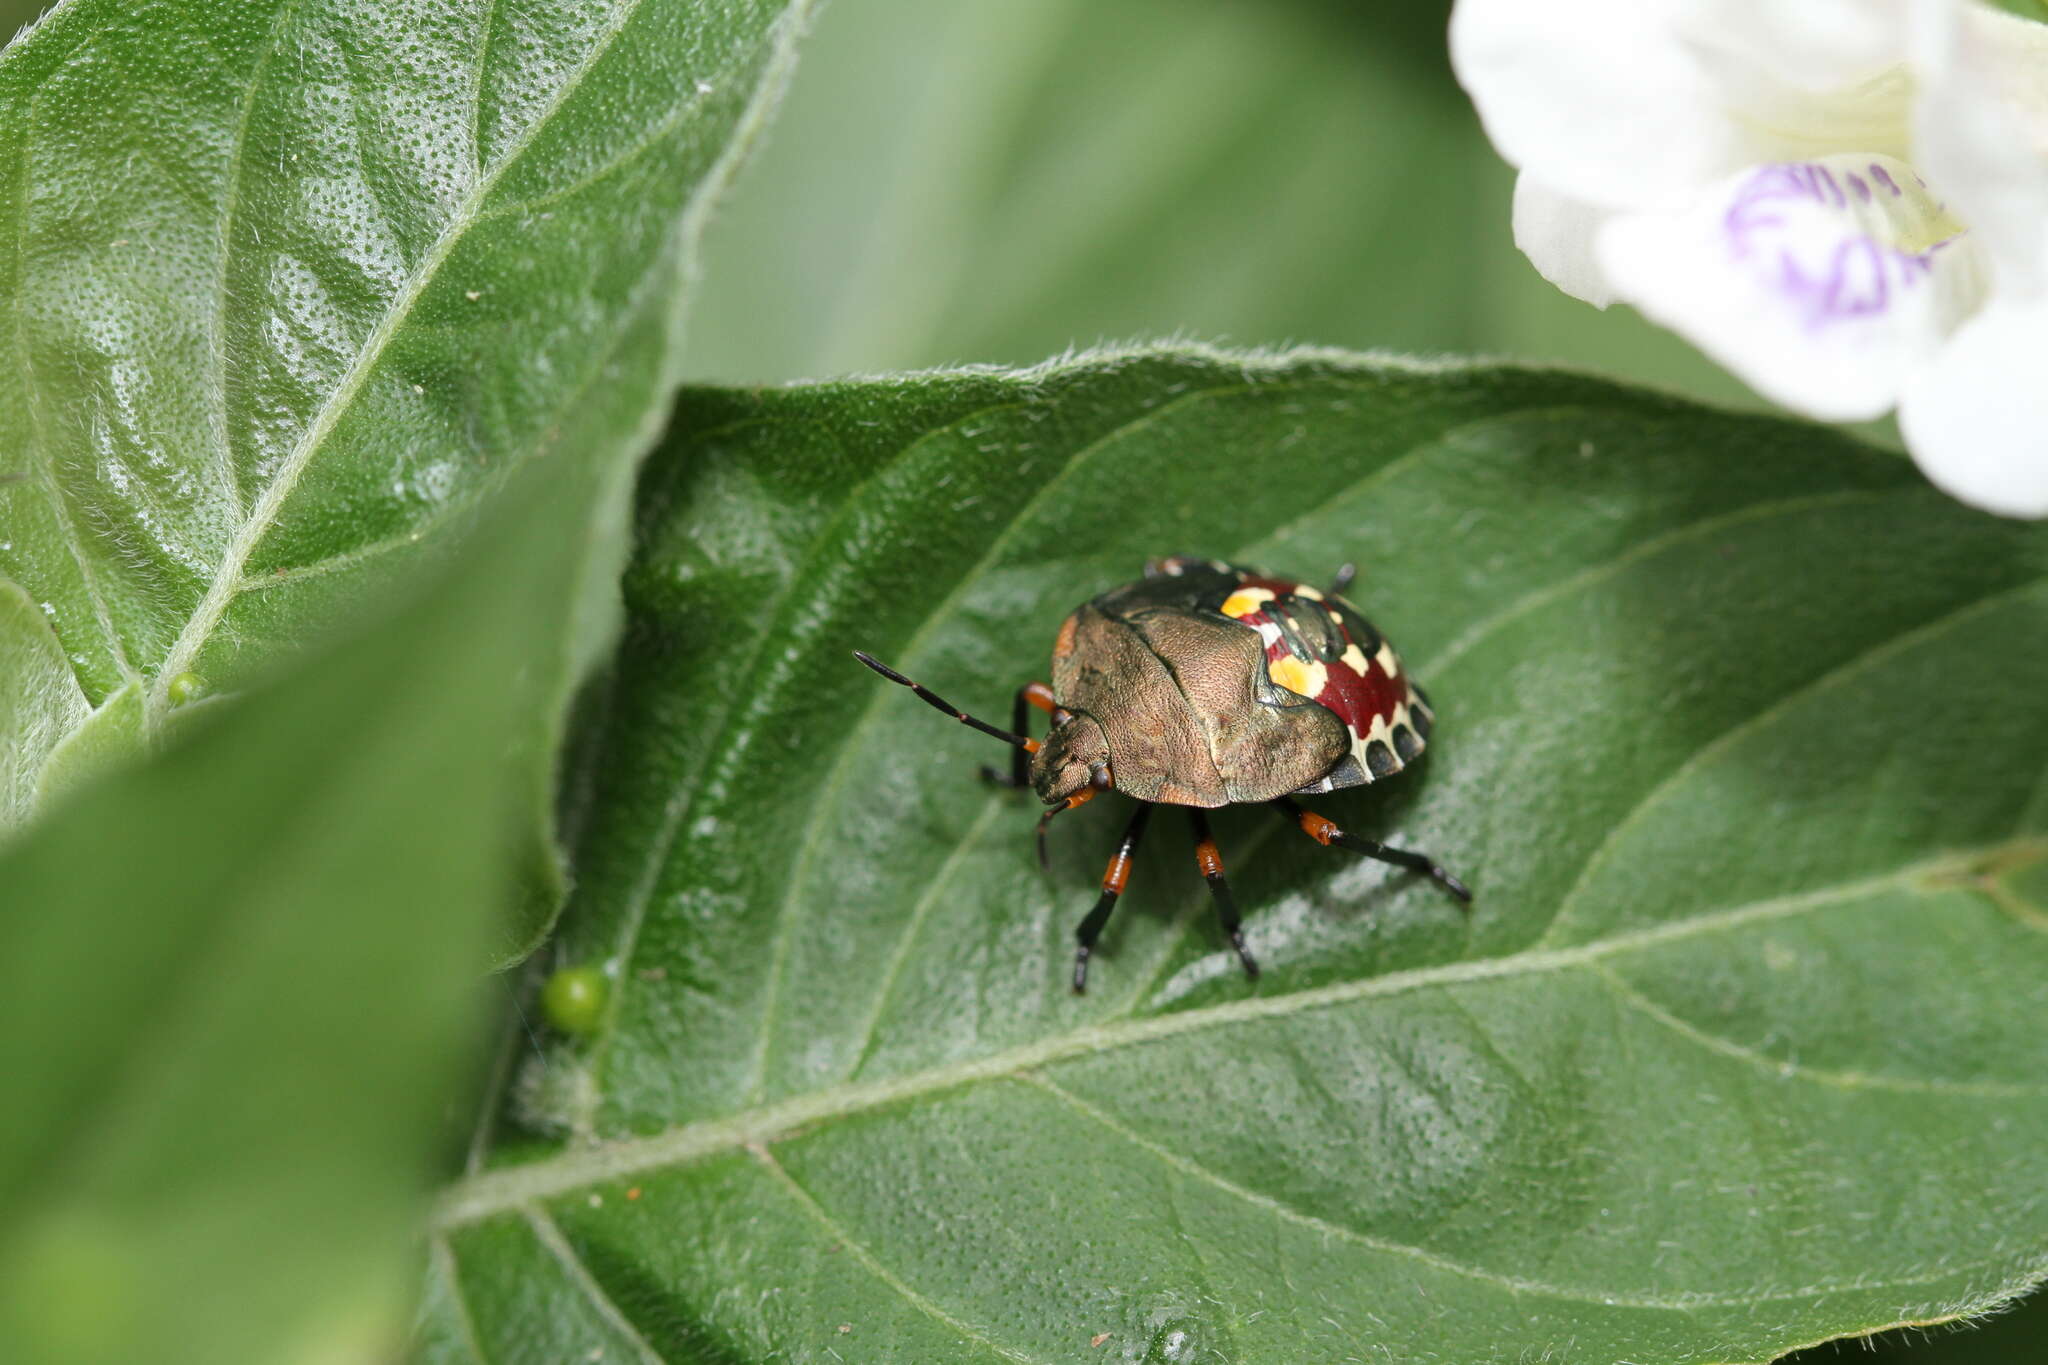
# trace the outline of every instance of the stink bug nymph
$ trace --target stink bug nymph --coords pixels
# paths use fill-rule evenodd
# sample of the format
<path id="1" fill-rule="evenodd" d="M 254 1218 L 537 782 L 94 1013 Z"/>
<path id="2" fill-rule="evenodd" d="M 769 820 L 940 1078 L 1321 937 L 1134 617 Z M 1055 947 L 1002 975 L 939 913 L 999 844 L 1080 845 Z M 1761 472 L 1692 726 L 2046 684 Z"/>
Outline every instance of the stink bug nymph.
<path id="1" fill-rule="evenodd" d="M 1154 804 L 1179 805 L 1189 810 L 1197 863 L 1213 895 L 1220 921 L 1248 976 L 1258 976 L 1204 811 L 1236 803 L 1270 802 L 1312 838 L 1427 875 L 1463 902 L 1471 900 L 1467 888 L 1432 858 L 1348 833 L 1292 799 L 1390 778 L 1420 756 L 1431 734 L 1434 711 L 1385 638 L 1341 595 L 1353 573 L 1347 564 L 1327 591 L 1218 561 L 1182 556 L 1147 563 L 1144 577 L 1082 605 L 1061 624 L 1051 658 L 1052 683 L 1030 682 L 1017 691 L 1008 732 L 970 715 L 862 652 L 859 661 L 960 721 L 1015 747 L 1008 773 L 983 768 L 984 776 L 1005 786 L 1032 788 L 1046 807 L 1036 826 L 1042 862 L 1047 822 L 1111 789 L 1139 801 L 1105 872 L 1099 900 L 1078 927 L 1073 990 L 1084 991 L 1089 958 L 1121 892 Z M 1031 707 L 1048 712 L 1052 727 L 1042 742 L 1025 734 Z"/>

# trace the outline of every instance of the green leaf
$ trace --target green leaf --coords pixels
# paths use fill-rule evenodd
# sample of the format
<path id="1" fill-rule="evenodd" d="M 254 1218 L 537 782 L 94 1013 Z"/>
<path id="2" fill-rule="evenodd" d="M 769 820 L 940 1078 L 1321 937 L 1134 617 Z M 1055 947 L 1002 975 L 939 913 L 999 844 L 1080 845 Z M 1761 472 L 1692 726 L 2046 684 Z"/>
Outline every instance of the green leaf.
<path id="1" fill-rule="evenodd" d="M 0 579 L 0 734 L 8 741 L 0 744 L 0 810 L 23 810 L 35 802 L 41 762 L 63 738 L 84 723 L 91 710 L 43 613 L 18 586 Z"/>
<path id="2" fill-rule="evenodd" d="M 1984 1319 L 1964 1323 L 1909 1328 L 1846 1346 L 1832 1343 L 1786 1359 L 1786 1365 L 1838 1365 L 1851 1357 L 1869 1365 L 1998 1365 L 2030 1360 L 2037 1354 L 2044 1329 L 2048 1329 L 2048 1301 L 2037 1291 L 2023 1303 Z"/>
<path id="3" fill-rule="evenodd" d="M 1981 1310 L 2047 1270 L 2048 937 L 2015 869 L 2048 854 L 2048 533 L 1958 509 L 1899 458 L 1808 425 L 1726 415 L 1567 375 L 1302 353 L 1251 359 L 1186 349 L 1093 356 L 1024 373 L 973 371 L 685 399 L 676 436 L 648 468 L 600 799 L 560 957 L 613 967 L 609 1018 L 591 1040 L 557 1045 L 513 1087 L 495 1163 L 446 1192 L 423 1359 L 1020 1360 L 1756 1361 L 1827 1336 Z M 1001 750 L 857 667 L 862 647 L 1000 724 L 1013 686 L 1042 675 L 1060 617 L 1163 552 L 1237 557 L 1318 582 L 1348 559 L 1362 568 L 1355 597 L 1434 695 L 1440 723 L 1417 772 L 1313 803 L 1352 830 L 1440 855 L 1477 893 L 1469 912 L 1413 876 L 1305 840 L 1264 809 L 1222 810 L 1214 825 L 1265 974 L 1248 983 L 1221 941 L 1179 819 L 1159 818 L 1081 998 L 1066 988 L 1074 933 L 1121 820 L 1112 797 L 1055 825 L 1050 874 L 1034 865 L 1029 796 L 983 787 L 973 770 Z"/>
<path id="4" fill-rule="evenodd" d="M 44 1365 L 370 1359 L 392 1339 L 435 1136 L 448 1121 L 458 1061 L 476 1030 L 479 955 L 512 885 L 506 846 L 527 816 L 506 731 L 535 705 L 530 690 L 509 683 L 532 654 L 550 648 L 574 607 L 584 544 L 559 532 L 559 507 L 587 503 L 603 471 L 562 459 L 537 467 L 489 521 L 474 554 L 359 636 L 303 655 L 288 675 L 201 710 L 154 756 L 110 781 L 91 782 L 0 854 L 0 899 L 10 951 L 0 957 L 0 1033 L 12 1041 L 0 1142 L 0 1333 L 10 1359 Z"/>
<path id="5" fill-rule="evenodd" d="M 2038 22 L 2048 22 L 2048 4 L 2041 0 L 1986 0 L 1986 3 L 2020 17 Z"/>
<path id="6" fill-rule="evenodd" d="M 163 732 L 176 690 L 228 691 L 423 559 L 447 553 L 511 473 L 552 449 L 619 471 L 595 519 L 621 520 L 625 465 L 645 447 L 676 371 L 678 299 L 696 229 L 778 93 L 808 1 L 746 0 L 492 0 L 395 6 L 363 0 L 257 0 L 229 5 L 130 5 L 121 0 L 73 0 L 0 54 L 0 158 L 10 178 L 0 202 L 0 289 L 10 361 L 0 376 L 0 571 L 46 615 L 86 703 L 132 696 L 138 709 L 91 747 L 120 754 Z M 532 653 L 534 707 L 508 724 L 529 758 L 514 777 L 529 807 L 528 902 L 497 951 L 516 956 L 546 927 L 562 887 L 550 829 L 562 709 L 608 631 L 617 537 L 591 534 L 586 607 Z M 2 735 L 18 771 L 40 766 L 63 737 L 46 719 Z M 25 815 L 15 781 L 8 817 Z M 596 395 L 605 421 L 582 420 Z"/>

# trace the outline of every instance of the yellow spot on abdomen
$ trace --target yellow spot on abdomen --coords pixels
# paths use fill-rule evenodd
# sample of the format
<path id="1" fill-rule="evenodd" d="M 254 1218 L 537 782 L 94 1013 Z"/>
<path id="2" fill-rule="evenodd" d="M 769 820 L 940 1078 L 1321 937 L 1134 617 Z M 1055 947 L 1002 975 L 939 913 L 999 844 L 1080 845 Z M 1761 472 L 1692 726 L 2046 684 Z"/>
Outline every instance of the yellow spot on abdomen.
<path id="1" fill-rule="evenodd" d="M 1220 610 L 1227 616 L 1238 618 L 1258 612 L 1266 602 L 1273 600 L 1274 594 L 1269 590 L 1261 588 L 1244 588 L 1236 591 L 1224 601 Z"/>
<path id="2" fill-rule="evenodd" d="M 1278 686 L 1302 696 L 1313 698 L 1322 692 L 1327 682 L 1327 670 L 1322 662 L 1304 663 L 1290 654 L 1268 662 L 1268 675 Z"/>

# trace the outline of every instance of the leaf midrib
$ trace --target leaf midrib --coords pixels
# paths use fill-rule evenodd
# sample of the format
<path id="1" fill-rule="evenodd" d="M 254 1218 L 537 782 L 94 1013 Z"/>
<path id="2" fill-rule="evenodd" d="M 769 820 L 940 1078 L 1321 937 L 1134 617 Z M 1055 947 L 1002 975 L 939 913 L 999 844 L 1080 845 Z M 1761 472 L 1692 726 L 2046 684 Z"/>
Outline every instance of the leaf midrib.
<path id="1" fill-rule="evenodd" d="M 447 1189 L 438 1202 L 433 1225 L 442 1232 L 598 1183 L 692 1163 L 778 1138 L 802 1128 L 993 1079 L 1007 1078 L 1070 1059 L 1103 1054 L 1224 1026 L 1292 1016 L 1365 1000 L 1476 982 L 1562 972 L 1679 940 L 1796 916 L 1906 885 L 1950 881 L 1989 858 L 2048 855 L 2048 838 L 2014 838 L 1990 846 L 1948 852 L 1873 876 L 1726 908 L 1565 948 L 1530 949 L 1500 957 L 1463 960 L 1270 996 L 1247 997 L 1174 1013 L 1093 1024 L 981 1057 L 961 1060 L 878 1082 L 843 1084 L 652 1134 L 582 1147 L 548 1159 L 466 1177 Z"/>
<path id="2" fill-rule="evenodd" d="M 365 339 L 352 362 L 237 529 L 216 568 L 211 584 L 181 629 L 145 695 L 145 725 L 155 728 L 167 713 L 170 682 L 189 668 L 240 590 L 247 561 L 273 525 L 309 463 L 353 403 L 394 336 L 466 234 L 477 223 L 483 203 L 605 57 L 620 34 L 638 12 L 644 0 L 620 0 L 609 23 L 585 55 L 493 165 L 450 212 L 447 223 Z M 238 181 L 239 161 L 229 172 Z"/>

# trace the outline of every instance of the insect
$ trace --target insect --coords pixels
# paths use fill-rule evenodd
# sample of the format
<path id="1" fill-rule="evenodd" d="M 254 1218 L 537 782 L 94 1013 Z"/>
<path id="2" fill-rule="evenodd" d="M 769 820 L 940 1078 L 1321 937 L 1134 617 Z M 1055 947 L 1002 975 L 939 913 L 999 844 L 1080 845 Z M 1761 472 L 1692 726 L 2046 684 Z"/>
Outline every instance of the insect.
<path id="1" fill-rule="evenodd" d="M 1419 758 L 1431 734 L 1434 710 L 1383 636 L 1341 594 L 1354 575 L 1346 564 L 1327 591 L 1216 560 L 1178 556 L 1148 562 L 1142 578 L 1095 598 L 1066 617 L 1053 644 L 1050 684 L 1033 681 L 1017 690 L 1009 731 L 965 713 L 916 682 L 856 650 L 859 661 L 955 719 L 1015 747 L 1008 773 L 984 767 L 983 776 L 1004 786 L 1031 788 L 1047 806 L 1036 827 L 1042 864 L 1048 822 L 1105 791 L 1120 791 L 1139 802 L 1104 873 L 1099 900 L 1078 926 L 1073 990 L 1085 991 L 1090 956 L 1127 882 L 1134 857 L 1156 804 L 1183 806 L 1190 815 L 1197 864 L 1212 894 L 1221 926 L 1250 978 L 1258 975 L 1204 810 L 1237 803 L 1270 802 L 1313 839 L 1427 875 L 1462 902 L 1471 899 L 1468 889 L 1432 858 L 1349 833 L 1292 798 L 1385 780 Z M 1052 726 L 1042 741 L 1027 736 L 1029 711 L 1048 712 Z"/>

